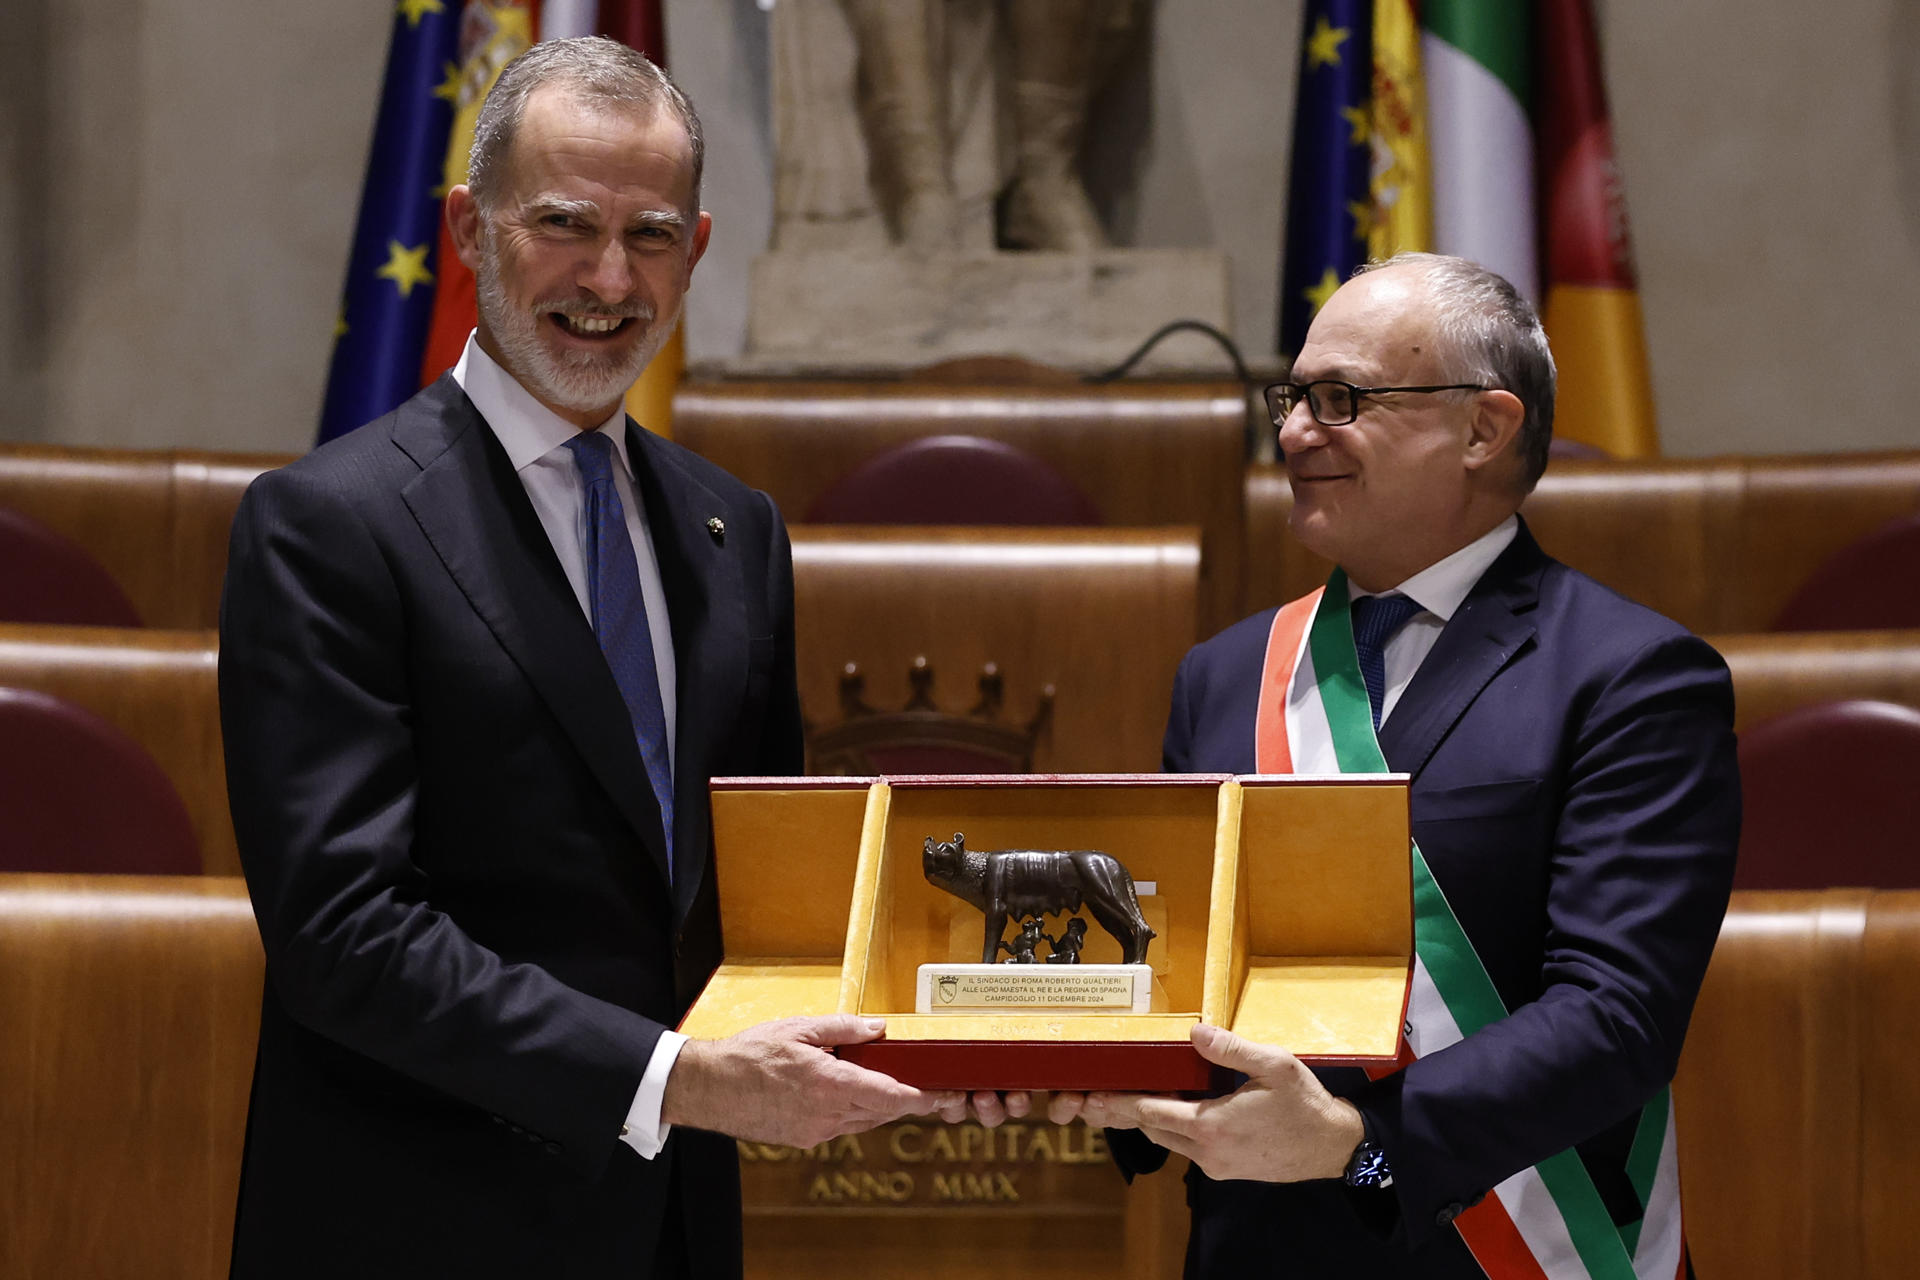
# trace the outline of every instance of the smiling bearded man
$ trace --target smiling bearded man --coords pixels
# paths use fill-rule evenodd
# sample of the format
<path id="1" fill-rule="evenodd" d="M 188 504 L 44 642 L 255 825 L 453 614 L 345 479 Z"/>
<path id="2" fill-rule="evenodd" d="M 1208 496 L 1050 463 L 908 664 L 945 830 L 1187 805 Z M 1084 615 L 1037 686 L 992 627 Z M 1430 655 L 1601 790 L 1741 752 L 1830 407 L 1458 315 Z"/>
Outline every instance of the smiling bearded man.
<path id="1" fill-rule="evenodd" d="M 236 518 L 221 615 L 220 698 L 234 828 L 268 963 L 233 1250 L 235 1277 L 737 1276 L 743 1266 L 735 1138 L 805 1147 L 914 1113 L 962 1114 L 959 1094 L 928 1095 L 835 1058 L 831 1047 L 880 1035 L 875 1019 L 789 1018 L 710 1042 L 672 1031 L 719 961 L 721 940 L 707 792 L 711 776 L 800 773 L 791 558 L 783 521 L 767 497 L 626 418 L 621 397 L 670 331 L 712 226 L 699 207 L 702 137 L 692 109 L 656 66 L 612 40 L 544 42 L 502 70 L 476 125 L 471 184 L 448 193 L 449 233 L 482 285 L 479 324 L 454 370 L 395 410 L 253 484 Z"/>
<path id="2" fill-rule="evenodd" d="M 687 113 L 643 109 L 634 91 L 615 82 L 540 85 L 524 79 L 509 84 L 509 91 L 476 133 L 470 183 L 448 194 L 448 221 L 456 251 L 475 274 L 479 308 L 478 344 L 549 408 L 583 428 L 597 428 L 667 340 L 677 322 L 690 277 L 708 243 L 712 219 L 697 208 L 703 147 Z"/>

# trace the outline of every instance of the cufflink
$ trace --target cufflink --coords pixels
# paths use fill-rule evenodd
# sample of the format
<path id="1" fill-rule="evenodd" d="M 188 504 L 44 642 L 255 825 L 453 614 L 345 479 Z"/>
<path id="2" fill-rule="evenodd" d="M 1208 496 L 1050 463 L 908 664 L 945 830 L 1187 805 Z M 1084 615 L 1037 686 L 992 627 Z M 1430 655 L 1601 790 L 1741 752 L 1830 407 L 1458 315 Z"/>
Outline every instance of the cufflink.
<path id="1" fill-rule="evenodd" d="M 723 541 L 726 527 L 723 519 L 717 516 L 707 518 L 706 527 L 711 536 L 718 541 Z"/>
<path id="2" fill-rule="evenodd" d="M 620 1126 L 620 1137 L 623 1138 L 630 1136 L 630 1128 L 628 1124 L 624 1123 Z"/>

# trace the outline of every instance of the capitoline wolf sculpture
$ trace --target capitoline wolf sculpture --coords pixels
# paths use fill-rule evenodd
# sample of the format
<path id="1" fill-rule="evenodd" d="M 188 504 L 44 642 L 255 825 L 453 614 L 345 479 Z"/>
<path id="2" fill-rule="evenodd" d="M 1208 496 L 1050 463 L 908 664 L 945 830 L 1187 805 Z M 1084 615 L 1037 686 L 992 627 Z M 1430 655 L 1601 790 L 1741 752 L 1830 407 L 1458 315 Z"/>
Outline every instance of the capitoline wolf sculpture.
<path id="1" fill-rule="evenodd" d="M 924 840 L 923 871 L 927 880 L 985 913 L 985 938 L 981 963 L 995 963 L 1008 921 L 1077 911 L 1084 902 L 1096 921 L 1121 944 L 1126 964 L 1144 963 L 1148 943 L 1156 935 L 1143 918 L 1131 874 L 1113 855 L 1097 850 L 1006 850 L 968 851 L 963 833 L 957 831 L 951 841 Z"/>

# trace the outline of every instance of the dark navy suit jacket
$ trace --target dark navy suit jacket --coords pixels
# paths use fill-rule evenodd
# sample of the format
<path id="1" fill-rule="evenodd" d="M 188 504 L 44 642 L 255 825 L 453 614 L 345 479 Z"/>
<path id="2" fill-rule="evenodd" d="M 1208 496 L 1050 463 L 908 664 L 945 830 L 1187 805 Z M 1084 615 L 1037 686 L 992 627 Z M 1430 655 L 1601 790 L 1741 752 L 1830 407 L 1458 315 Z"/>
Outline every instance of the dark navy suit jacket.
<path id="1" fill-rule="evenodd" d="M 1638 1109 L 1672 1078 L 1695 997 L 1729 897 L 1740 810 L 1729 673 L 1716 653 L 1680 628 L 1544 555 L 1524 525 L 1443 630 L 1379 735 L 1388 767 L 1410 775 L 1413 835 L 1511 1013 L 1507 1018 L 1379 1083 L 1354 1070 L 1321 1073 L 1336 1093 L 1353 1098 L 1390 1156 L 1394 1188 L 1360 1193 L 1333 1182 L 1282 1186 L 1192 1178 L 1190 1275 L 1479 1276 L 1449 1222 L 1508 1175 L 1575 1145 L 1617 1222 L 1636 1220 L 1641 1208 L 1623 1171 Z M 1241 622 L 1191 651 L 1178 672 L 1165 742 L 1165 768 L 1185 772 L 1254 772 L 1254 721 L 1271 610 Z"/>
<path id="2" fill-rule="evenodd" d="M 705 784 L 713 774 L 799 773 L 802 755 L 793 662 L 791 565 L 786 533 L 770 501 L 700 459 L 629 424 L 629 446 L 669 602 L 677 667 L 675 865 L 669 885 L 661 821 L 621 695 L 505 450 L 449 376 L 387 416 L 254 483 L 236 519 L 222 612 L 220 686 L 230 792 L 240 851 L 266 951 L 267 977 L 236 1227 L 234 1274 L 261 1277 L 647 1275 L 663 1230 L 687 1233 L 695 1274 L 739 1273 L 738 1172 L 730 1139 L 677 1130 L 659 1159 L 643 1161 L 617 1138 L 659 1034 L 679 1019 L 721 956 Z"/>

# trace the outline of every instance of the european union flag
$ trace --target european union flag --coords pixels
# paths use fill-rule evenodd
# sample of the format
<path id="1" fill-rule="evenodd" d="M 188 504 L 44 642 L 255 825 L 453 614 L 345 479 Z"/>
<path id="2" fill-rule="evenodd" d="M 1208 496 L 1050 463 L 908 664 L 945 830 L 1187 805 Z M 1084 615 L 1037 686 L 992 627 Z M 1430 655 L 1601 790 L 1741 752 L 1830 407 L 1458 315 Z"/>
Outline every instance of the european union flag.
<path id="1" fill-rule="evenodd" d="M 454 112 L 461 0 L 399 0 L 393 25 L 388 61 L 337 330 L 319 431 L 321 444 L 393 409 L 419 389 L 422 353 L 432 312 L 442 179 Z"/>
<path id="2" fill-rule="evenodd" d="M 1371 215 L 1369 117 L 1372 80 L 1372 0 L 1310 0 L 1305 7 L 1291 163 L 1285 255 L 1279 316 L 1280 347 L 1289 358 L 1298 353 L 1315 312 L 1367 256 L 1367 231 Z"/>

